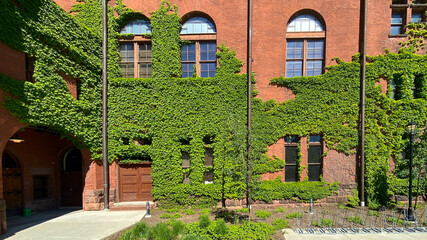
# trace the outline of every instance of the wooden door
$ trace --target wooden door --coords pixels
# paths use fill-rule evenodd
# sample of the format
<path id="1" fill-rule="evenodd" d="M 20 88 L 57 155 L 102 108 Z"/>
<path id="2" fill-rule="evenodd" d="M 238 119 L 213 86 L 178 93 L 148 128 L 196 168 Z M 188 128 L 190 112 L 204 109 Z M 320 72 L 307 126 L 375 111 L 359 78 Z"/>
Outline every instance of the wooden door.
<path id="1" fill-rule="evenodd" d="M 62 164 L 61 179 L 61 206 L 74 207 L 82 207 L 82 194 L 83 190 L 82 177 L 82 159 L 81 150 L 73 148 L 68 150 L 64 157 Z"/>
<path id="2" fill-rule="evenodd" d="M 22 171 L 18 163 L 9 155 L 5 153 L 2 158 L 2 166 L 3 188 L 3 193 L 4 199 L 6 203 L 7 214 L 8 216 L 19 215 L 22 213 Z"/>
<path id="3" fill-rule="evenodd" d="M 131 164 L 129 165 L 121 165 L 119 171 L 119 197 L 121 202 L 136 201 L 149 201 L 153 200 L 151 193 L 152 188 L 151 169 L 151 165 L 147 164 Z"/>

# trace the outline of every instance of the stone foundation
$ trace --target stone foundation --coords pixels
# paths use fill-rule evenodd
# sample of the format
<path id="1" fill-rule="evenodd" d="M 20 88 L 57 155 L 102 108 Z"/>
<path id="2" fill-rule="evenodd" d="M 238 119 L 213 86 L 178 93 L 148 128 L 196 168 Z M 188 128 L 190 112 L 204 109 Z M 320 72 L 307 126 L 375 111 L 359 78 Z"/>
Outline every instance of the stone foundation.
<path id="1" fill-rule="evenodd" d="M 5 200 L 1 199 L 0 202 L 0 234 L 1 234 L 5 233 L 7 229 L 6 214 L 6 205 Z"/>
<path id="2" fill-rule="evenodd" d="M 85 190 L 83 194 L 84 196 L 84 209 L 82 210 L 89 211 L 93 211 L 102 210 L 104 206 L 104 190 L 102 189 L 97 189 L 93 190 Z M 110 195 L 109 200 L 111 206 L 115 201 L 116 193 L 115 189 L 110 189 Z"/>

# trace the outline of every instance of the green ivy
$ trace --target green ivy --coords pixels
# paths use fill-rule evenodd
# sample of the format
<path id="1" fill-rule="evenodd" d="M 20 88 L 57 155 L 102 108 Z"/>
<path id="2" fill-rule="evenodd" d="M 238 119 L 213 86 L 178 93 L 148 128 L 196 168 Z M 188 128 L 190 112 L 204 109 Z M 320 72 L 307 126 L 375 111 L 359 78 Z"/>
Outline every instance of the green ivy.
<path id="1" fill-rule="evenodd" d="M 120 37 L 130 39 L 135 36 L 118 34 L 119 30 L 130 20 L 143 17 L 142 13 L 136 12 L 117 1 L 115 7 L 109 7 L 109 113 L 109 160 L 129 163 L 152 162 L 153 197 L 165 203 L 194 204 L 216 204 L 219 200 L 243 198 L 246 187 L 246 101 L 247 91 L 246 74 L 239 74 L 242 64 L 233 51 L 223 45 L 218 46 L 216 76 L 212 78 L 181 78 L 180 49 L 182 43 L 179 36 L 180 24 L 177 7 L 163 1 L 158 10 L 151 14 L 152 39 L 153 61 L 153 77 L 149 79 L 120 79 L 118 46 Z M 89 149 L 94 159 L 101 158 L 101 17 L 101 0 L 82 0 L 71 9 L 75 16 L 66 13 L 50 0 L 16 1 L 17 5 L 7 1 L 0 1 L 0 12 L 2 17 L 0 41 L 11 48 L 35 57 L 35 82 L 21 82 L 0 73 L 0 87 L 11 95 L 6 98 L 4 105 L 25 124 L 50 128 L 71 139 L 77 146 Z M 330 66 L 325 74 L 313 77 L 273 78 L 270 84 L 291 89 L 296 95 L 295 99 L 280 103 L 253 98 L 252 131 L 253 199 L 268 201 L 285 198 L 318 199 L 334 194 L 339 183 L 310 182 L 288 183 L 259 180 L 262 173 L 282 171 L 284 164 L 282 159 L 266 157 L 267 147 L 285 136 L 307 136 L 321 133 L 327 148 L 347 154 L 355 153 L 358 141 L 359 63 L 355 61 L 346 63 L 336 58 L 338 65 Z M 425 127 L 427 116 L 427 86 L 426 57 L 413 54 L 412 49 L 403 49 L 399 54 L 391 53 L 368 58 L 366 92 L 366 195 L 369 204 L 384 204 L 393 190 L 395 179 L 389 172 L 389 160 L 397 158 L 408 140 L 404 137 L 404 126 L 412 119 Z M 391 91 L 383 94 L 377 84 L 382 79 L 395 80 L 398 100 L 390 99 Z M 77 79 L 81 90 L 78 101 L 71 96 L 62 75 Z M 205 148 L 214 149 L 214 166 L 204 166 Z M 189 169 L 182 169 L 182 152 L 188 152 L 192 161 Z M 204 173 L 214 169 L 214 184 L 203 184 Z M 183 184 L 183 174 L 189 174 L 190 184 Z M 417 88 L 414 100 L 411 87 L 415 84 Z M 299 166 L 299 176 L 304 166 Z"/>

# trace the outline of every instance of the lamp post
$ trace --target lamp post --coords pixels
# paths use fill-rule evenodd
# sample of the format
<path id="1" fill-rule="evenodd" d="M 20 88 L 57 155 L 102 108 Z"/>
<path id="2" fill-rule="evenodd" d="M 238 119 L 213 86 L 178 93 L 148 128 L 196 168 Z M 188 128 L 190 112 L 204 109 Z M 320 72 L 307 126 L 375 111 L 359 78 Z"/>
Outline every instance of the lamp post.
<path id="1" fill-rule="evenodd" d="M 410 147 L 409 166 L 409 205 L 406 218 L 407 221 L 415 221 L 415 219 L 413 215 L 412 202 L 412 172 L 413 152 L 413 140 L 416 133 L 416 131 L 418 124 L 413 121 L 411 121 L 406 127 L 407 132 L 410 138 Z"/>

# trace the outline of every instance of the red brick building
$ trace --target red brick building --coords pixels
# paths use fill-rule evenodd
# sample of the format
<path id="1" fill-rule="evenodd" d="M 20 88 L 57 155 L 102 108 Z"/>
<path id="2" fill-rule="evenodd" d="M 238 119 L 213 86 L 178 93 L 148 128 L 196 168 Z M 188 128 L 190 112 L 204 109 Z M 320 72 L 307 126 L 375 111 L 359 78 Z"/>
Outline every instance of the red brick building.
<path id="1" fill-rule="evenodd" d="M 350 61 L 352 56 L 359 51 L 360 2 L 348 0 L 272 0 L 268 1 L 253 1 L 253 70 L 256 74 L 258 95 L 262 100 L 275 99 L 278 103 L 294 98 L 293 92 L 285 88 L 269 85 L 269 79 L 280 76 L 318 75 L 322 73 L 325 66 L 333 64 L 332 58 L 338 57 L 345 61 Z M 101 208 L 102 172 L 102 166 L 100 162 L 92 160 L 89 151 L 76 149 L 71 142 L 60 138 L 57 133 L 48 129 L 34 128 L 23 124 L 0 105 L 0 158 L 2 158 L 2 177 L 0 177 L 0 218 L 2 229 L 6 228 L 5 208 L 10 215 L 18 213 L 27 207 L 34 211 L 62 206 L 79 206 L 86 210 L 96 210 Z M 236 51 L 237 57 L 242 60 L 246 60 L 247 38 L 247 1 L 237 0 L 233 1 L 227 0 L 212 1 L 202 0 L 171 0 L 170 2 L 177 5 L 184 24 L 196 18 L 202 19 L 202 25 L 213 26 L 213 31 L 193 31 L 182 35 L 182 39 L 195 41 L 194 51 L 198 56 L 205 43 L 224 44 Z M 405 0 L 368 0 L 367 47 L 367 55 L 375 55 L 383 53 L 386 48 L 396 52 L 399 48 L 399 42 L 405 39 L 403 26 L 412 21 L 425 21 L 424 13 L 427 8 L 425 1 Z M 349 156 L 332 150 L 318 163 L 309 161 L 309 155 L 322 153 L 326 150 L 320 136 L 311 136 L 309 143 L 305 137 L 301 138 L 302 165 L 306 165 L 315 172 L 321 173 L 326 181 L 352 185 L 356 185 L 356 162 L 354 154 Z M 25 54 L 13 50 L 5 44 L 0 42 L 0 72 L 15 79 L 25 81 L 31 73 Z M 272 179 L 280 175 L 284 181 L 299 181 L 307 177 L 306 170 L 302 172 L 301 179 L 294 179 L 292 159 L 297 153 L 292 140 L 284 137 L 269 147 L 268 155 L 285 159 L 288 164 L 282 172 L 263 175 L 264 179 Z M 126 176 L 146 175 L 149 180 L 149 168 L 139 173 L 113 163 L 110 167 L 111 200 L 115 202 L 128 201 L 124 192 Z M 151 12 L 158 8 L 161 0 L 123 0 L 124 4 L 136 11 L 141 11 L 148 21 Z M 124 71 L 131 74 L 150 74 L 149 70 L 138 67 L 138 63 L 149 68 L 149 64 L 130 62 L 123 62 Z M 148 52 L 149 40 L 137 35 L 134 39 L 122 41 L 122 46 L 144 47 Z M 209 70 L 203 69 L 210 60 L 197 57 L 189 64 L 194 64 L 198 75 L 209 74 Z M 67 12 L 76 0 L 53 0 Z M 73 97 L 77 95 L 76 82 L 72 79 L 68 79 L 67 84 Z M 150 194 L 139 194 L 135 200 L 152 200 Z M 0 102 L 4 101 L 6 93 L 0 89 Z M 311 154 L 307 149 L 307 144 L 311 146 Z"/>

